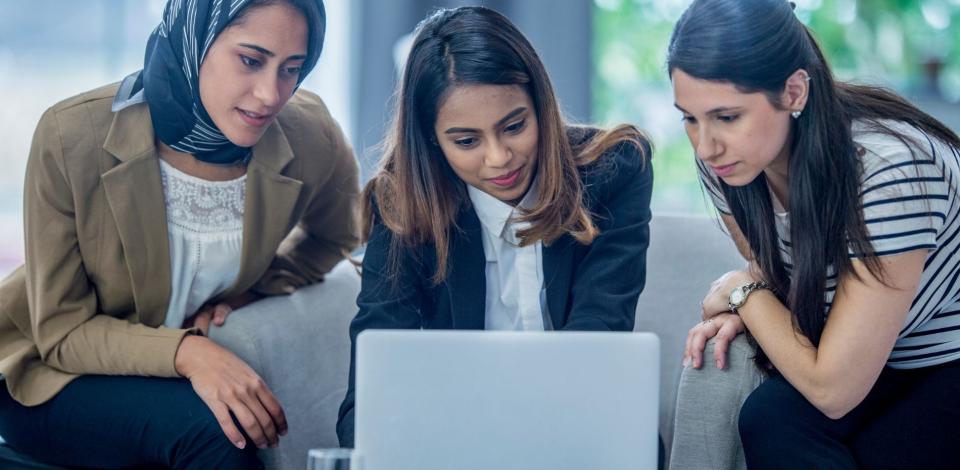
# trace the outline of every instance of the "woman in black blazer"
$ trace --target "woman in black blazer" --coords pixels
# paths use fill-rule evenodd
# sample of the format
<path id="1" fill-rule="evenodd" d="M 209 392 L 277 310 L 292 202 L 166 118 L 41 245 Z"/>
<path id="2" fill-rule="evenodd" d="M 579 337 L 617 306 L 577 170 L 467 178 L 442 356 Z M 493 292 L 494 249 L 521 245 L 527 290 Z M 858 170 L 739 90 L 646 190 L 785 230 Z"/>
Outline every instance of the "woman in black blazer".
<path id="1" fill-rule="evenodd" d="M 635 127 L 626 125 L 604 130 L 565 125 L 546 70 L 528 41 L 504 16 L 483 7 L 465 7 L 435 12 L 420 25 L 399 87 L 394 127 L 386 143 L 381 169 L 363 191 L 362 233 L 367 239 L 358 312 L 350 327 L 351 339 L 367 328 L 631 331 L 633 327 L 636 303 L 645 281 L 645 253 L 648 245 L 652 180 L 649 143 Z M 339 413 L 338 434 L 342 446 L 353 446 L 354 372 L 351 364 L 350 386 Z"/>

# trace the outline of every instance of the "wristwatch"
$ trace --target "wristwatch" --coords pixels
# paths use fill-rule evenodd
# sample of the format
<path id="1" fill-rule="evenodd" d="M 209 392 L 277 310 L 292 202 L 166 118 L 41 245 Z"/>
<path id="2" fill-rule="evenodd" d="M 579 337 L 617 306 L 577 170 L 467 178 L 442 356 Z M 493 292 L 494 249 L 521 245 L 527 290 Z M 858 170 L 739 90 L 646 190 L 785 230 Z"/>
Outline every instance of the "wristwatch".
<path id="1" fill-rule="evenodd" d="M 728 306 L 729 309 L 732 313 L 737 314 L 737 309 L 743 306 L 747 299 L 750 293 L 759 289 L 771 289 L 767 283 L 763 281 L 758 281 L 734 288 L 729 295 Z"/>

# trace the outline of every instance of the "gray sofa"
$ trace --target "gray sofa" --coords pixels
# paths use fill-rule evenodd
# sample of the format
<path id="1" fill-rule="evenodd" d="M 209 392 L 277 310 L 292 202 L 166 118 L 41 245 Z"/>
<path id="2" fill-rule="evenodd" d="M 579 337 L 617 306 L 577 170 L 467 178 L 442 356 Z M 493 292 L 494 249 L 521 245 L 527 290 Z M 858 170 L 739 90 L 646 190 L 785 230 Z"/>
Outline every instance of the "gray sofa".
<path id="1" fill-rule="evenodd" d="M 211 331 L 212 338 L 230 348 L 250 363 L 271 387 L 285 408 L 290 430 L 277 449 L 260 451 L 268 469 L 299 470 L 305 468 L 308 448 L 337 447 L 335 428 L 338 407 L 345 392 L 349 363 L 348 325 L 356 311 L 355 298 L 359 290 L 359 278 L 353 266 L 344 261 L 331 272 L 323 283 L 303 289 L 289 296 L 265 299 L 233 313 L 224 327 Z M 651 224 L 651 244 L 648 254 L 647 283 L 638 305 L 635 330 L 656 332 L 662 343 L 660 406 L 660 429 L 669 450 L 672 437 L 675 392 L 681 368 L 681 355 L 687 330 L 699 320 L 699 303 L 710 282 L 726 271 L 744 265 L 732 243 L 721 229 L 717 218 L 657 215 Z"/>

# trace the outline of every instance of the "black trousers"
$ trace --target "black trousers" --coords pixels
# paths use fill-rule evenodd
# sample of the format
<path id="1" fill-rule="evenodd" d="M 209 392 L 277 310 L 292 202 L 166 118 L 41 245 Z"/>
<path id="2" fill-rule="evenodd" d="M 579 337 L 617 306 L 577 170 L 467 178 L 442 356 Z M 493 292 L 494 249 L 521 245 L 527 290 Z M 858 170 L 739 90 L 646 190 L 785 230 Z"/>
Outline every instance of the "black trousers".
<path id="1" fill-rule="evenodd" d="M 155 465 L 177 469 L 262 469 L 263 465 L 256 456 L 256 447 L 250 440 L 244 450 L 237 449 L 223 433 L 213 414 L 195 393 L 187 380 L 138 377 L 83 376 L 70 383 L 50 401 L 35 407 L 24 407 L 11 398 L 4 383 L 0 381 L 0 436 L 17 451 L 50 464 L 74 467 L 113 469 Z"/>
<path id="2" fill-rule="evenodd" d="M 874 387 L 862 403 L 844 417 L 834 420 L 827 417 L 811 404 L 781 376 L 768 379 L 747 398 L 740 412 L 739 429 L 749 469 L 960 469 L 960 430 L 960 360 L 941 365 L 913 370 L 884 369 Z"/>

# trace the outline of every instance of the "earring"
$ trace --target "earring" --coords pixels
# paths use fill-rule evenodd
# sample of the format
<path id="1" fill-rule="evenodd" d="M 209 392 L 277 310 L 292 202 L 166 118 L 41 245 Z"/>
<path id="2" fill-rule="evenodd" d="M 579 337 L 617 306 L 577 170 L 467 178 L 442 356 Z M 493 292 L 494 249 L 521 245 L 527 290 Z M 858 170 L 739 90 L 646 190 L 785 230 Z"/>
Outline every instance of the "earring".
<path id="1" fill-rule="evenodd" d="M 795 119 L 797 119 L 801 116 L 802 112 L 798 110 L 799 111 L 795 111 L 791 112 L 791 116 Z"/>

